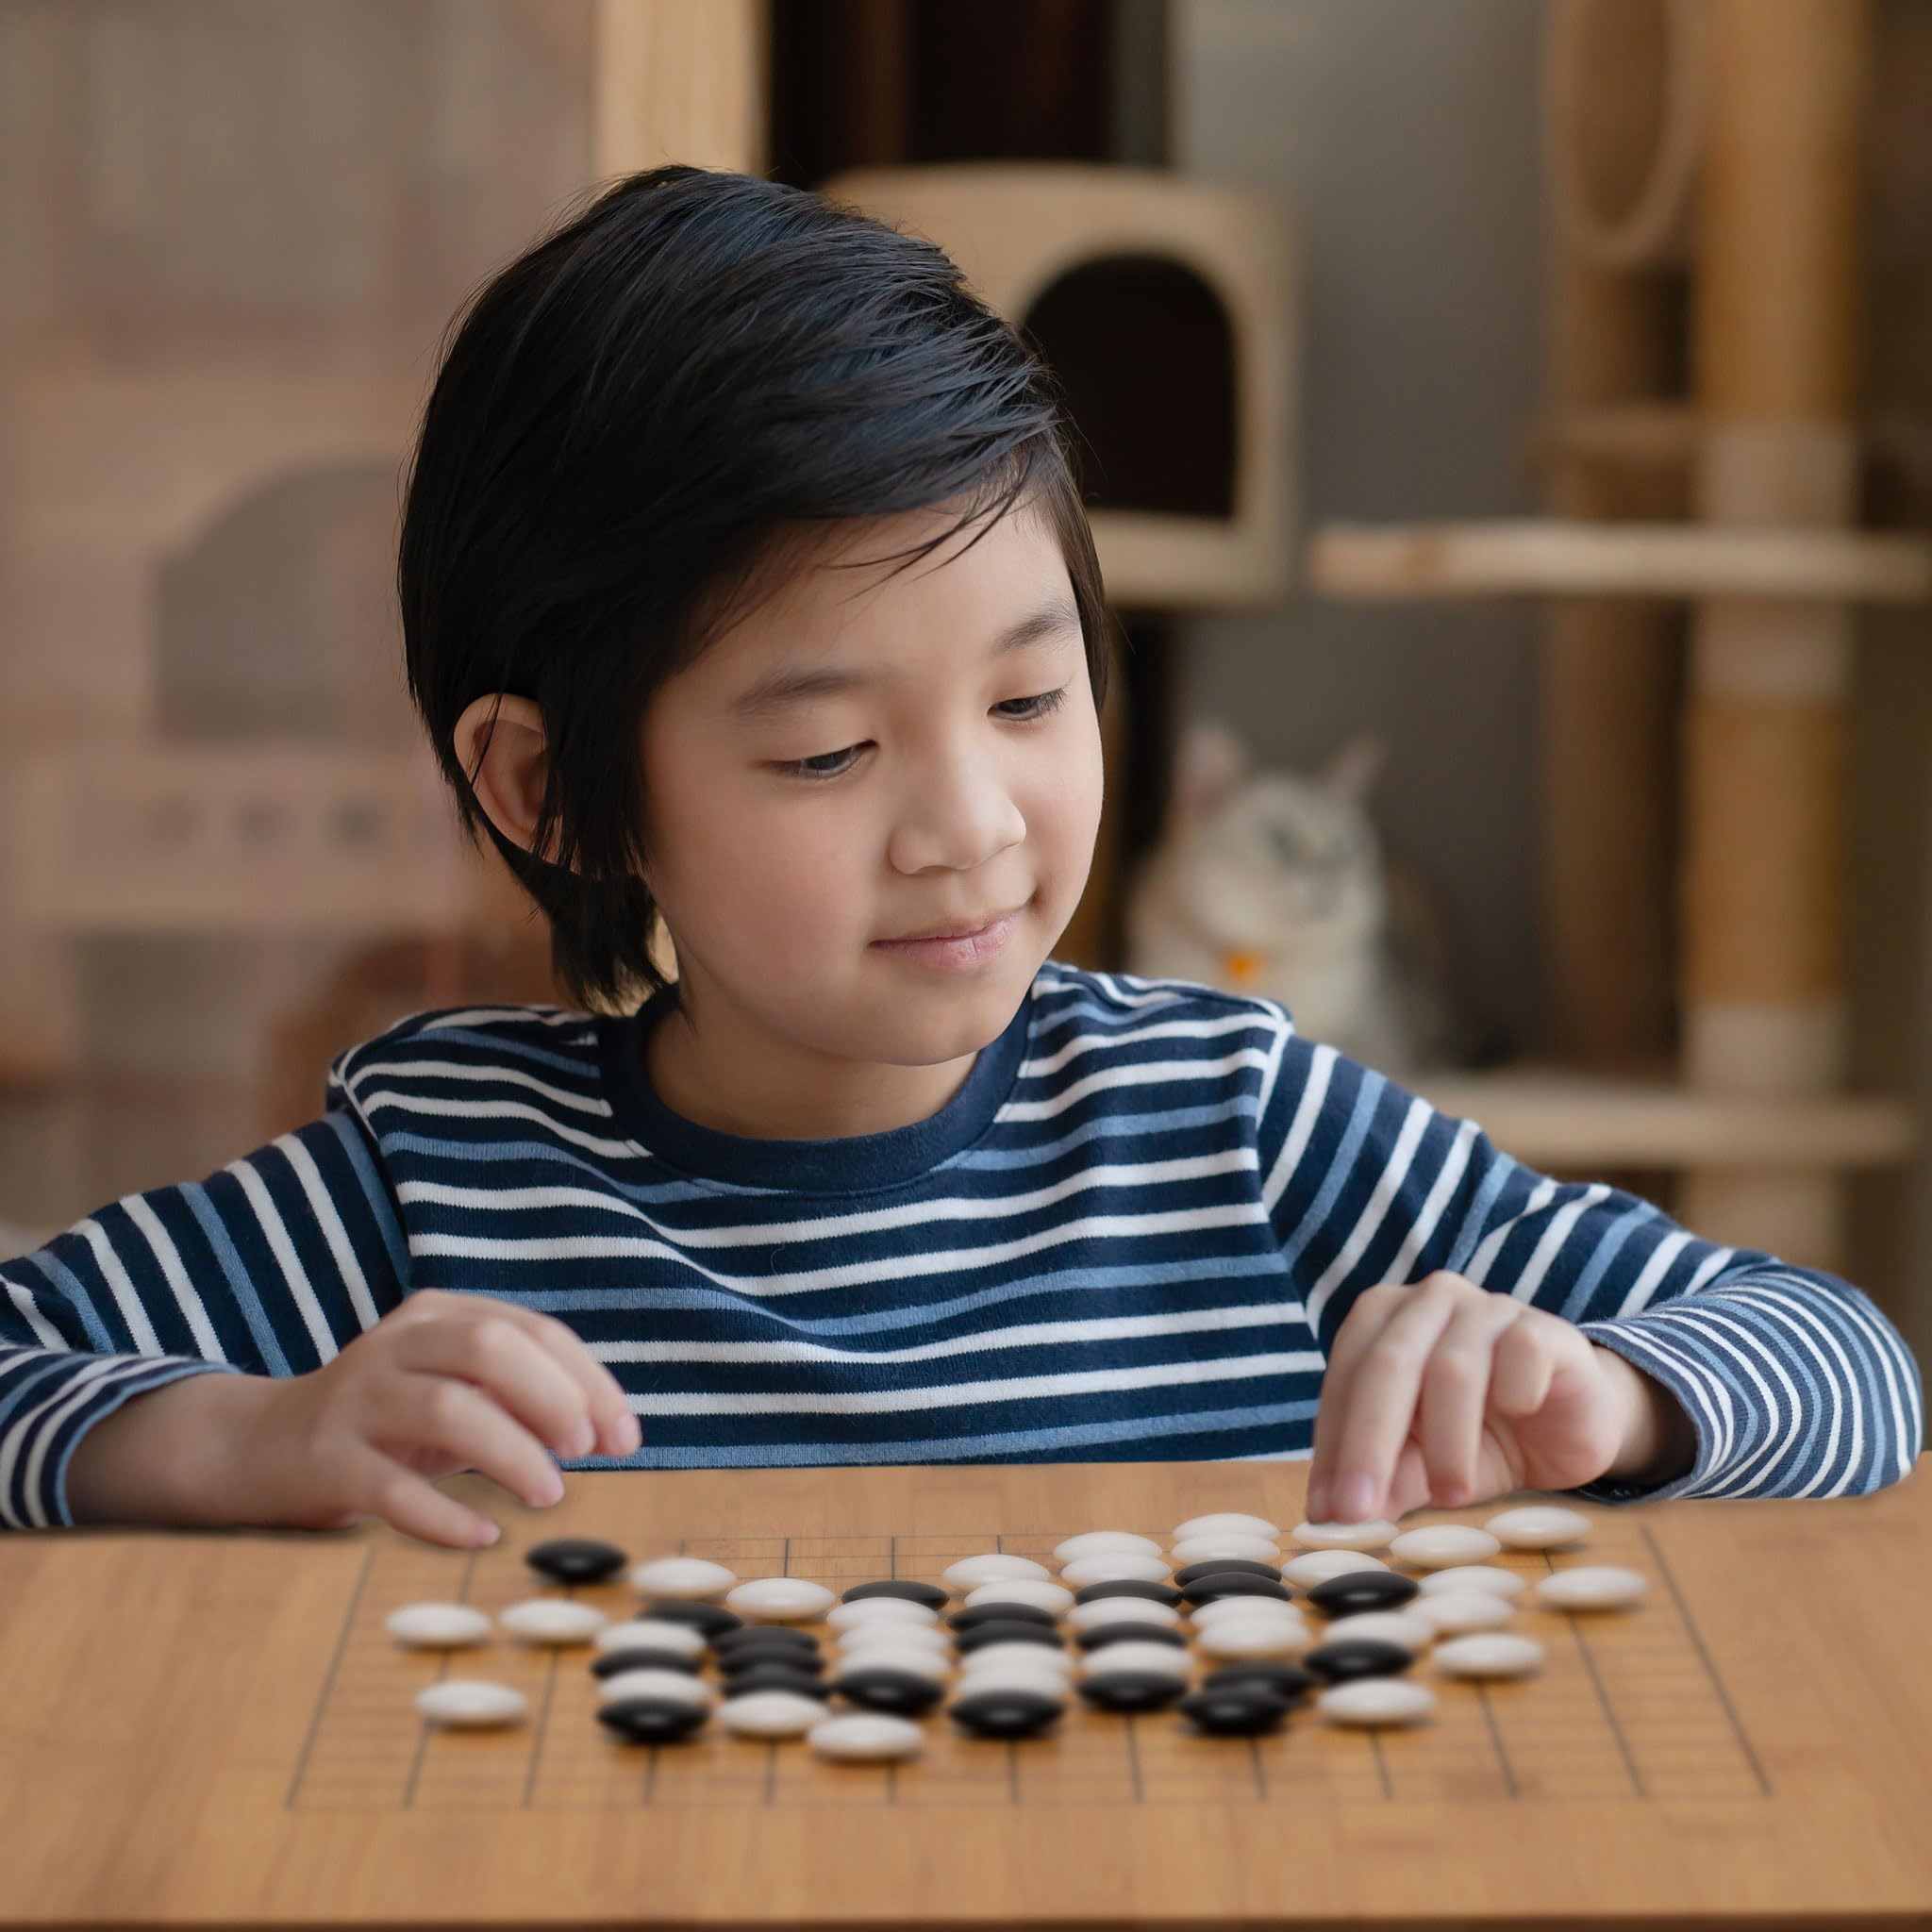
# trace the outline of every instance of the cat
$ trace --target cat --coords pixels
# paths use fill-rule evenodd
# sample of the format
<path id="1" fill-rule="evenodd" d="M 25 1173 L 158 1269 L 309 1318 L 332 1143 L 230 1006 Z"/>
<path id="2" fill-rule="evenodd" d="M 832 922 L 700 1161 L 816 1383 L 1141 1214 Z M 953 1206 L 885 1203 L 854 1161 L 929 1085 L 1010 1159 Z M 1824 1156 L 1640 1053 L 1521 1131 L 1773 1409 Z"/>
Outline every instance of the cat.
<path id="1" fill-rule="evenodd" d="M 1250 772 L 1248 752 L 1237 735 L 1215 720 L 1184 726 L 1177 745 L 1171 806 L 1161 838 L 1133 878 L 1125 910 L 1127 971 L 1141 976 L 1179 978 L 1275 1000 L 1289 1009 L 1299 1032 L 1389 1074 L 1453 1062 L 1461 1047 L 1447 988 L 1447 947 L 1441 922 L 1412 876 L 1384 863 L 1382 844 L 1364 803 L 1388 757 L 1384 740 L 1366 732 L 1341 745 L 1319 773 Z"/>

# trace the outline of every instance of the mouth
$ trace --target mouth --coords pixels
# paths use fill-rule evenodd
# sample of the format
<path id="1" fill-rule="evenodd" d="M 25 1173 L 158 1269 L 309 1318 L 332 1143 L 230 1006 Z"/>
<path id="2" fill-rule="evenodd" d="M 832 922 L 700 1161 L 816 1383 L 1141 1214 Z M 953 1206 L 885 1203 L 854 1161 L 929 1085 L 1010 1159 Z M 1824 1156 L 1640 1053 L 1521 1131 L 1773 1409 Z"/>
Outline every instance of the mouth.
<path id="1" fill-rule="evenodd" d="M 1015 908 L 973 921 L 958 922 L 908 935 L 898 936 L 874 942 L 882 944 L 895 944 L 960 940 L 985 936 L 997 926 L 1016 917 L 1024 908 Z"/>

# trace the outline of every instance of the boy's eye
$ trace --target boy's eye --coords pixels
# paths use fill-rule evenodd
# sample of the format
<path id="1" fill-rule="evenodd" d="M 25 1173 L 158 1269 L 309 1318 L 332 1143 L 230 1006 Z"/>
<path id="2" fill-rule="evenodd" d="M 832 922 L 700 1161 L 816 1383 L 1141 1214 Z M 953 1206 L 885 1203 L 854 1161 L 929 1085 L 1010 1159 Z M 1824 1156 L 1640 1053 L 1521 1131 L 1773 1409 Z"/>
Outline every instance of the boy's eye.
<path id="1" fill-rule="evenodd" d="M 808 780 L 822 780 L 839 777 L 853 767 L 850 761 L 863 746 L 859 745 L 801 760 L 780 761 L 780 769 Z M 1067 686 L 1025 699 L 1008 701 L 994 708 L 1012 722 L 1033 722 L 1059 708 L 1066 697 Z"/>

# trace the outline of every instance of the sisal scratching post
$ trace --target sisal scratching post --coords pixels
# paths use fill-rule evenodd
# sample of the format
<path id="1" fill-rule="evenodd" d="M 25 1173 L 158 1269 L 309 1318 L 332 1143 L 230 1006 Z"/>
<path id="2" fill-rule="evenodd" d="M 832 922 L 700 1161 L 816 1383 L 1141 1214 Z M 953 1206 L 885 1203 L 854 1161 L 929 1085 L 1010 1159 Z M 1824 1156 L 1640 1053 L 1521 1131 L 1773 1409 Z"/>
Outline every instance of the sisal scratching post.
<path id="1" fill-rule="evenodd" d="M 1696 379 L 1703 427 L 1694 482 L 1699 514 L 1710 525 L 1847 526 L 1855 520 L 1856 323 L 1866 0 L 1707 0 L 1709 85 L 1697 249 Z M 1687 852 L 1682 878 L 1684 1073 L 1692 1085 L 1737 1093 L 1820 1093 L 1840 1084 L 1845 1054 L 1844 874 L 1846 693 L 1854 633 L 1845 601 L 1711 597 L 1695 609 L 1684 743 Z M 1703 1234 L 1830 1269 L 1843 1246 L 1841 1179 L 1825 1170 L 1689 1172 L 1679 1213 Z"/>

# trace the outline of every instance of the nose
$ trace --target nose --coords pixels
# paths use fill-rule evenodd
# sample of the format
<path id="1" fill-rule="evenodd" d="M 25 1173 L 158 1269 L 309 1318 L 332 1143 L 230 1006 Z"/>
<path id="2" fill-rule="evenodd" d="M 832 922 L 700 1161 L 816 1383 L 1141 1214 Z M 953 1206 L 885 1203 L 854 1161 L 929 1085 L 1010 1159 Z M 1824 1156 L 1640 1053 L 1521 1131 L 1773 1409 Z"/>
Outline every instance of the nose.
<path id="1" fill-rule="evenodd" d="M 980 866 L 1025 838 L 1026 821 L 1014 799 L 1005 764 L 982 746 L 955 741 L 912 765 L 899 805 L 889 844 L 889 857 L 893 868 L 908 874 L 934 868 L 966 871 Z"/>

